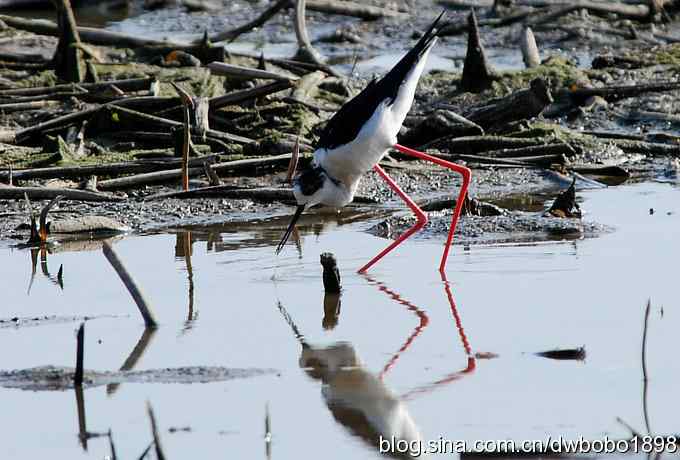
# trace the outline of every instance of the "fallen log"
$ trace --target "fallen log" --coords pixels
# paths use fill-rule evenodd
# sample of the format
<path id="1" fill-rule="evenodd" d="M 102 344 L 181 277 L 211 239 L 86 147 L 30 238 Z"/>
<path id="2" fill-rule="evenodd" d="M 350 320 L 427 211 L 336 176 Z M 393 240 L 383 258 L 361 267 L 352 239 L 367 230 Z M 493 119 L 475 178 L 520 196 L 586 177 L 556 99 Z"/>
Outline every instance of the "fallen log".
<path id="1" fill-rule="evenodd" d="M 138 127 L 149 126 L 153 127 L 162 126 L 169 128 L 179 126 L 183 126 L 182 122 L 147 114 L 123 107 L 118 104 L 108 104 L 102 108 L 108 112 L 108 118 L 115 118 L 119 124 L 124 121 L 132 127 L 134 126 Z M 222 140 L 242 144 L 249 144 L 255 141 L 252 139 L 237 135 L 210 129 L 206 131 L 206 135 Z M 195 128 L 191 131 L 196 133 Z"/>
<path id="2" fill-rule="evenodd" d="M 96 28 L 78 26 L 77 30 L 80 37 L 81 41 L 97 45 L 110 46 L 115 46 L 125 48 L 130 48 L 154 46 L 163 46 L 182 50 L 191 46 L 190 45 L 160 40 L 142 38 Z M 54 36 L 59 37 L 59 28 L 54 22 L 46 20 L 33 20 L 5 15 L 0 15 L 0 21 L 13 28 L 27 31 L 42 35 Z"/>
<path id="3" fill-rule="evenodd" d="M 403 145 L 416 147 L 427 143 L 435 139 L 441 138 L 446 136 L 451 137 L 459 137 L 469 135 L 484 134 L 483 128 L 467 119 L 450 110 L 444 110 L 440 109 L 432 113 L 415 126 L 399 137 L 399 143 Z"/>
<path id="4" fill-rule="evenodd" d="M 292 77 L 264 70 L 228 64 L 221 62 L 210 62 L 207 66 L 214 75 L 227 76 L 238 78 L 251 79 L 261 79 L 283 81 L 295 80 L 299 77 L 294 76 Z"/>
<path id="5" fill-rule="evenodd" d="M 532 157 L 540 155 L 562 155 L 569 157 L 576 155 L 576 152 L 569 144 L 562 142 L 544 145 L 539 145 L 510 149 L 493 150 L 484 152 L 484 155 L 488 157 L 499 158 L 509 158 Z"/>
<path id="6" fill-rule="evenodd" d="M 599 96 L 608 101 L 615 101 L 626 98 L 634 97 L 651 92 L 661 92 L 672 91 L 680 89 L 680 81 L 662 81 L 632 85 L 610 86 L 595 88 L 579 88 L 572 90 L 563 90 L 558 94 L 559 96 L 566 95 L 577 103 L 581 103 L 592 96 Z"/>
<path id="7" fill-rule="evenodd" d="M 99 190 L 112 190 L 128 188 L 159 183 L 176 180 L 180 178 L 182 174 L 182 170 L 178 168 L 169 170 L 130 176 L 121 178 L 105 180 L 98 183 Z M 213 164 L 212 169 L 217 173 L 230 171 L 231 172 L 247 170 L 259 167 L 269 167 L 280 164 L 283 165 L 287 164 L 291 157 L 291 154 L 285 154 L 263 158 L 256 158 Z M 194 177 L 204 175 L 204 169 L 201 165 L 200 167 L 188 168 L 187 173 L 189 177 Z"/>
<path id="8" fill-rule="evenodd" d="M 553 21 L 574 11 L 584 9 L 592 13 L 598 14 L 615 14 L 621 18 L 642 21 L 648 21 L 652 19 L 656 11 L 647 4 L 638 3 L 636 4 L 628 4 L 621 2 L 601 2 L 586 0 L 576 0 L 567 2 L 551 3 L 551 6 L 560 7 L 558 11 L 538 18 L 530 22 L 530 24 L 542 24 Z"/>
<path id="9" fill-rule="evenodd" d="M 375 20 L 387 17 L 399 17 L 404 19 L 407 15 L 398 11 L 390 9 L 348 1 L 312 0 L 306 0 L 307 4 L 306 7 L 310 10 L 328 14 L 342 15 L 356 17 L 365 20 Z"/>
<path id="10" fill-rule="evenodd" d="M 291 88 L 294 83 L 292 80 L 286 80 L 282 81 L 277 81 L 256 87 L 234 92 L 220 96 L 214 97 L 209 100 L 210 110 L 216 110 L 222 107 L 237 104 L 249 100 L 265 96 Z"/>
<path id="11" fill-rule="evenodd" d="M 491 104 L 478 108 L 474 108 L 468 113 L 464 114 L 465 117 L 486 129 L 518 120 L 529 119 L 539 115 L 553 100 L 547 85 L 540 77 L 531 81 L 530 88 L 517 91 L 503 98 L 494 100 Z"/>
<path id="12" fill-rule="evenodd" d="M 123 91 L 128 92 L 142 91 L 149 90 L 156 78 L 150 77 L 138 78 L 103 81 L 95 83 L 63 84 L 45 87 L 24 88 L 8 89 L 0 90 L 0 98 L 11 96 L 25 96 L 48 95 L 56 93 L 67 92 L 74 93 L 78 91 L 86 90 L 90 92 L 97 92 L 105 90 L 113 86 Z"/>
<path id="13" fill-rule="evenodd" d="M 286 203 L 294 203 L 295 199 L 292 188 L 275 188 L 271 187 L 251 188 L 246 188 L 228 185 L 221 185 L 197 188 L 187 191 L 181 191 L 157 194 L 147 197 L 146 200 L 152 200 L 172 198 L 177 199 L 210 198 L 248 199 L 256 201 L 263 201 L 265 202 L 278 201 Z M 374 204 L 378 202 L 374 199 L 369 197 L 359 195 L 354 198 L 353 202 L 363 204 Z"/>
<path id="14" fill-rule="evenodd" d="M 93 175 L 100 176 L 115 176 L 125 174 L 136 174 L 153 172 L 161 170 L 173 169 L 180 165 L 181 160 L 176 158 L 160 161 L 135 161 L 93 165 L 56 167 L 24 169 L 19 169 L 0 171 L 0 180 L 8 180 L 11 174 L 14 180 L 49 179 L 57 178 L 70 179 L 77 179 L 89 177 Z M 213 161 L 219 156 L 216 154 L 212 154 L 189 160 L 189 166 L 198 166 L 207 161 Z"/>
<path id="15" fill-rule="evenodd" d="M 72 200 L 101 202 L 112 201 L 124 201 L 125 198 L 118 196 L 90 191 L 62 188 L 30 187 L 0 186 L 0 199 L 23 199 L 26 193 L 32 199 L 53 199 L 58 196 L 62 196 L 66 199 Z"/>
<path id="16" fill-rule="evenodd" d="M 621 139 L 613 139 L 609 141 L 622 150 L 627 153 L 639 153 L 652 156 L 663 156 L 680 157 L 680 145 L 666 144 L 640 141 Z"/>
<path id="17" fill-rule="evenodd" d="M 485 136 L 473 136 L 453 138 L 449 136 L 435 140 L 421 147 L 422 149 L 437 148 L 443 148 L 455 153 L 470 154 L 492 150 L 527 147 L 541 145 L 545 145 L 544 140 L 532 138 L 506 137 L 499 136 L 487 135 Z"/>

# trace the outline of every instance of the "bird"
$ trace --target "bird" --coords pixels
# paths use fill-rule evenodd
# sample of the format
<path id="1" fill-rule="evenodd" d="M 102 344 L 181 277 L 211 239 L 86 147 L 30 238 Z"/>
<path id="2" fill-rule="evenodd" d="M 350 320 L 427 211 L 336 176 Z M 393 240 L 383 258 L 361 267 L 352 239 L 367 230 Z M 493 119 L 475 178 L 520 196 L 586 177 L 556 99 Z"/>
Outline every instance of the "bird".
<path id="1" fill-rule="evenodd" d="M 297 204 L 297 208 L 276 250 L 277 255 L 281 252 L 294 229 L 296 223 L 303 212 L 316 205 L 340 208 L 345 206 L 353 200 L 362 176 L 372 169 L 379 174 L 416 215 L 417 223 L 360 269 L 358 273 L 364 273 L 393 249 L 427 223 L 427 216 L 378 164 L 392 147 L 405 154 L 454 170 L 464 176 L 439 270 L 444 271 L 454 232 L 471 177 L 471 171 L 467 168 L 397 144 L 397 135 L 413 103 L 416 88 L 425 66 L 429 53 L 436 43 L 444 11 L 433 22 L 411 50 L 407 52 L 395 66 L 379 80 L 373 80 L 358 94 L 339 109 L 327 123 L 321 133 L 310 165 L 296 176 L 293 182 L 293 193 Z"/>

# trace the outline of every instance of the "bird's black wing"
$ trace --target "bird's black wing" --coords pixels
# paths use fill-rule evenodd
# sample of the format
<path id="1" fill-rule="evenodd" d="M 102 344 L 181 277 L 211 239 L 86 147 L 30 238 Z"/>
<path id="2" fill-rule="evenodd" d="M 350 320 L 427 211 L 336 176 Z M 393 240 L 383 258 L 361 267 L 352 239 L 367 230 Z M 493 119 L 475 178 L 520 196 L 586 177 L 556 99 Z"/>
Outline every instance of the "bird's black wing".
<path id="1" fill-rule="evenodd" d="M 383 101 L 388 100 L 390 104 L 396 97 L 400 87 L 411 69 L 415 66 L 436 37 L 437 33 L 437 26 L 444 15 L 443 11 L 435 20 L 413 48 L 380 80 L 372 82 L 350 101 L 344 104 L 341 108 L 328 122 L 321 134 L 316 148 L 324 148 L 331 149 L 348 143 L 355 139 L 361 129 L 371 117 L 377 108 Z"/>

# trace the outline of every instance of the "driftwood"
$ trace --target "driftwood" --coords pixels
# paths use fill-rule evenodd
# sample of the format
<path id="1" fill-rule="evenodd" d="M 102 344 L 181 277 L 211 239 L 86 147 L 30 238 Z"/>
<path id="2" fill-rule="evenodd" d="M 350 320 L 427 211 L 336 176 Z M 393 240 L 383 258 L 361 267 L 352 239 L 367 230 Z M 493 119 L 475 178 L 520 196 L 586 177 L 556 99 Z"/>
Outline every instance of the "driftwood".
<path id="1" fill-rule="evenodd" d="M 328 14 L 335 14 L 356 17 L 366 20 L 374 20 L 386 17 L 405 17 L 405 14 L 391 9 L 373 6 L 351 1 L 317 0 L 307 0 L 306 8 L 310 10 Z"/>
<path id="2" fill-rule="evenodd" d="M 110 201 L 124 201 L 126 198 L 107 194 L 89 191 L 63 188 L 31 187 L 20 187 L 0 186 L 0 199 L 23 199 L 26 193 L 31 199 L 53 199 L 58 196 L 62 196 L 66 199 L 72 200 L 101 202 Z"/>
<path id="3" fill-rule="evenodd" d="M 292 80 L 280 80 L 253 88 L 242 90 L 209 99 L 210 110 L 216 110 L 225 106 L 237 104 L 244 101 L 261 97 L 291 88 L 294 83 Z"/>
<path id="4" fill-rule="evenodd" d="M 78 26 L 77 30 L 80 37 L 81 41 L 97 45 L 124 47 L 134 48 L 139 47 L 158 46 L 169 47 L 175 49 L 186 49 L 188 46 L 184 44 L 152 39 L 146 39 L 115 32 L 112 32 L 97 28 L 86 27 Z M 54 22 L 46 20 L 32 20 L 6 15 L 0 15 L 0 20 L 9 26 L 17 29 L 24 30 L 38 34 L 59 37 L 59 28 Z"/>
<path id="5" fill-rule="evenodd" d="M 500 18 L 485 18 L 477 21 L 478 26 L 486 26 L 496 28 L 508 26 L 526 19 L 530 12 L 526 10 Z M 443 27 L 438 34 L 440 36 L 450 36 L 459 35 L 467 32 L 469 29 L 468 21 L 461 22 L 448 24 Z"/>
<path id="6" fill-rule="evenodd" d="M 510 158 L 533 157 L 540 155 L 563 155 L 567 157 L 575 156 L 576 152 L 569 144 L 562 142 L 558 143 L 543 145 L 539 145 L 517 148 L 494 150 L 484 152 L 484 155 L 488 157 L 499 158 Z"/>
<path id="7" fill-rule="evenodd" d="M 249 79 L 259 79 L 283 81 L 296 80 L 295 76 L 292 77 L 264 70 L 257 69 L 229 64 L 221 62 L 213 62 L 206 65 L 214 75 L 228 76 L 231 77 Z"/>
<path id="8" fill-rule="evenodd" d="M 250 199 L 250 200 L 267 202 L 278 201 L 286 203 L 295 203 L 295 198 L 291 188 L 279 188 L 269 187 L 249 188 L 227 185 L 222 185 L 197 188 L 187 191 L 182 191 L 163 193 L 147 197 L 146 200 L 153 200 L 171 198 L 178 199 L 211 198 Z M 378 202 L 370 197 L 358 195 L 354 198 L 353 202 L 361 204 L 374 204 Z"/>
<path id="9" fill-rule="evenodd" d="M 457 137 L 469 135 L 484 134 L 483 128 L 477 124 L 472 122 L 466 118 L 461 116 L 450 110 L 439 109 L 429 115 L 415 126 L 399 137 L 399 142 L 404 145 L 409 146 L 419 146 L 438 138 L 446 136 Z"/>
<path id="10" fill-rule="evenodd" d="M 622 150 L 627 153 L 640 153 L 653 156 L 661 156 L 680 157 L 680 145 L 675 145 L 640 141 L 621 139 L 612 139 L 610 142 Z"/>
<path id="11" fill-rule="evenodd" d="M 170 129 L 174 127 L 182 127 L 184 123 L 153 115 L 151 115 L 123 107 L 118 104 L 108 104 L 103 108 L 108 112 L 109 118 L 115 116 L 119 123 L 125 121 L 131 126 L 147 126 L 154 127 L 163 126 Z M 249 144 L 254 142 L 254 140 L 242 136 L 209 129 L 206 133 L 208 136 L 229 142 L 244 144 Z"/>
<path id="12" fill-rule="evenodd" d="M 471 154 L 492 150 L 520 148 L 545 144 L 542 140 L 530 138 L 506 137 L 487 135 L 485 136 L 473 136 L 454 138 L 449 136 L 435 140 L 421 147 L 422 149 L 437 148 L 444 148 L 454 153 Z"/>
<path id="13" fill-rule="evenodd" d="M 256 201 L 273 202 L 271 201 L 292 202 L 296 201 L 291 188 L 246 188 L 227 185 L 221 185 L 219 186 L 203 187 L 186 191 L 171 192 L 153 195 L 145 199 L 152 200 L 172 198 L 177 199 L 210 198 L 249 199 Z"/>
<path id="14" fill-rule="evenodd" d="M 156 160 L 134 161 L 104 164 L 94 165 L 38 168 L 8 171 L 0 171 L 0 180 L 8 180 L 11 174 L 15 180 L 46 179 L 58 178 L 69 179 L 87 178 L 93 175 L 100 176 L 115 176 L 125 174 L 136 174 L 176 168 L 182 160 L 173 158 L 165 160 Z M 218 154 L 210 154 L 194 159 L 189 159 L 189 166 L 197 166 L 206 162 L 211 162 L 218 158 Z"/>
<path id="15" fill-rule="evenodd" d="M 467 51 L 460 85 L 462 90 L 477 93 L 481 92 L 491 87 L 493 80 L 493 73 L 488 63 L 480 37 L 476 15 L 473 9 L 468 16 L 468 38 Z"/>
<path id="16" fill-rule="evenodd" d="M 503 165 L 523 167 L 534 167 L 538 166 L 543 167 L 549 167 L 553 164 L 565 164 L 565 158 L 562 154 L 546 155 L 539 155 L 526 157 L 502 158 L 489 156 L 456 154 L 450 155 L 443 155 L 442 153 L 441 157 L 445 159 L 460 159 L 468 162 L 472 162 L 484 164 Z"/>
<path id="17" fill-rule="evenodd" d="M 113 190 L 165 182 L 179 179 L 182 174 L 182 169 L 171 169 L 171 170 L 149 173 L 102 181 L 98 183 L 99 190 Z M 269 167 L 280 164 L 285 164 L 291 159 L 291 154 L 285 154 L 264 158 L 257 158 L 220 163 L 212 165 L 212 169 L 216 172 L 239 171 L 247 170 L 259 167 Z M 202 166 L 200 167 L 188 168 L 187 173 L 188 177 L 196 177 L 204 174 L 204 170 Z"/>
<path id="18" fill-rule="evenodd" d="M 639 95 L 651 92 L 665 92 L 680 89 L 680 81 L 662 81 L 658 82 L 646 83 L 632 85 L 614 86 L 609 86 L 598 88 L 580 88 L 573 90 L 563 90 L 560 95 L 566 94 L 575 102 L 580 103 L 593 96 L 599 96 L 608 101 L 614 101 L 626 98 L 639 96 Z"/>
<path id="19" fill-rule="evenodd" d="M 540 24 L 553 21 L 574 11 L 584 9 L 596 14 L 615 14 L 621 18 L 643 21 L 651 20 L 656 12 L 655 9 L 646 4 L 639 3 L 635 4 L 628 4 L 621 2 L 601 2 L 586 0 L 577 0 L 568 2 L 554 3 L 550 5 L 559 7 L 559 10 L 541 17 L 528 21 L 532 24 Z"/>
<path id="20" fill-rule="evenodd" d="M 466 118 L 486 129 L 491 127 L 508 123 L 512 121 L 532 118 L 540 114 L 553 100 L 549 90 L 544 80 L 538 78 L 531 81 L 530 88 L 515 92 L 503 98 L 492 101 L 490 104 L 480 108 L 474 109 L 469 113 L 465 114 Z"/>
<path id="21" fill-rule="evenodd" d="M 119 89 L 126 92 L 144 91 L 149 90 L 155 79 L 151 77 L 138 78 L 103 81 L 95 83 L 63 84 L 45 87 L 8 89 L 0 90 L 0 98 L 23 96 L 37 96 L 48 97 L 53 94 L 66 93 L 72 94 L 82 93 L 84 89 L 89 92 L 97 92 L 104 91 L 114 86 Z"/>
<path id="22" fill-rule="evenodd" d="M 638 110 L 634 110 L 624 113 L 616 112 L 616 115 L 630 121 L 659 121 L 676 125 L 680 125 L 680 116 L 667 113 Z"/>

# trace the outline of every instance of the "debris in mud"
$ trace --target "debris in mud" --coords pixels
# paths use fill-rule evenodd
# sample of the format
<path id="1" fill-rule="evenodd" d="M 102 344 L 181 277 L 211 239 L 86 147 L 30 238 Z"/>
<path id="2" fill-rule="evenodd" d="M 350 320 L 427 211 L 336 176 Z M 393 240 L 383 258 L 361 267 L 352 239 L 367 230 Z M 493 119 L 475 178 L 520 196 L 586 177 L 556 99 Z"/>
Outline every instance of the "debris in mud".
<path id="1" fill-rule="evenodd" d="M 515 244 L 529 242 L 569 239 L 580 239 L 586 237 L 593 237 L 612 230 L 608 227 L 594 222 L 581 221 L 576 219 L 562 219 L 529 212 L 503 210 L 503 214 L 485 217 L 471 216 L 462 217 L 459 221 L 454 241 L 459 244 Z M 385 238 L 394 239 L 416 222 L 414 216 L 391 216 L 367 230 L 371 234 Z M 451 211 L 429 212 L 429 222 L 416 236 L 422 238 L 439 237 L 448 234 L 451 216 Z"/>
<path id="2" fill-rule="evenodd" d="M 155 383 L 182 384 L 205 383 L 247 378 L 268 375 L 276 375 L 277 371 L 273 369 L 213 367 L 207 366 L 190 366 L 184 367 L 135 371 L 95 371 L 85 370 L 83 377 L 83 387 L 89 387 L 125 383 Z M 74 368 L 51 366 L 43 366 L 28 369 L 7 371 L 0 371 L 0 387 L 11 388 L 34 391 L 61 391 L 73 388 Z"/>
<path id="3" fill-rule="evenodd" d="M 575 177 L 569 188 L 560 194 L 554 201 L 547 213 L 555 217 L 566 218 L 581 218 L 582 216 L 581 210 L 576 200 L 575 186 L 576 180 Z"/>
<path id="4" fill-rule="evenodd" d="M 106 316 L 68 316 L 46 315 L 47 316 L 25 317 L 16 317 L 0 319 L 0 328 L 17 328 L 38 326 L 77 322 L 82 321 L 88 321 L 101 318 L 116 318 L 117 316 L 108 315 Z"/>
<path id="5" fill-rule="evenodd" d="M 324 292 L 332 294 L 339 294 L 341 290 L 340 274 L 337 265 L 337 261 L 334 255 L 328 252 L 320 254 L 320 262 L 323 267 L 323 276 Z"/>
<path id="6" fill-rule="evenodd" d="M 557 360 L 573 360 L 584 361 L 586 358 L 586 352 L 585 347 L 578 347 L 580 348 L 568 349 L 559 349 L 551 350 L 540 352 L 535 353 L 536 356 Z"/>

